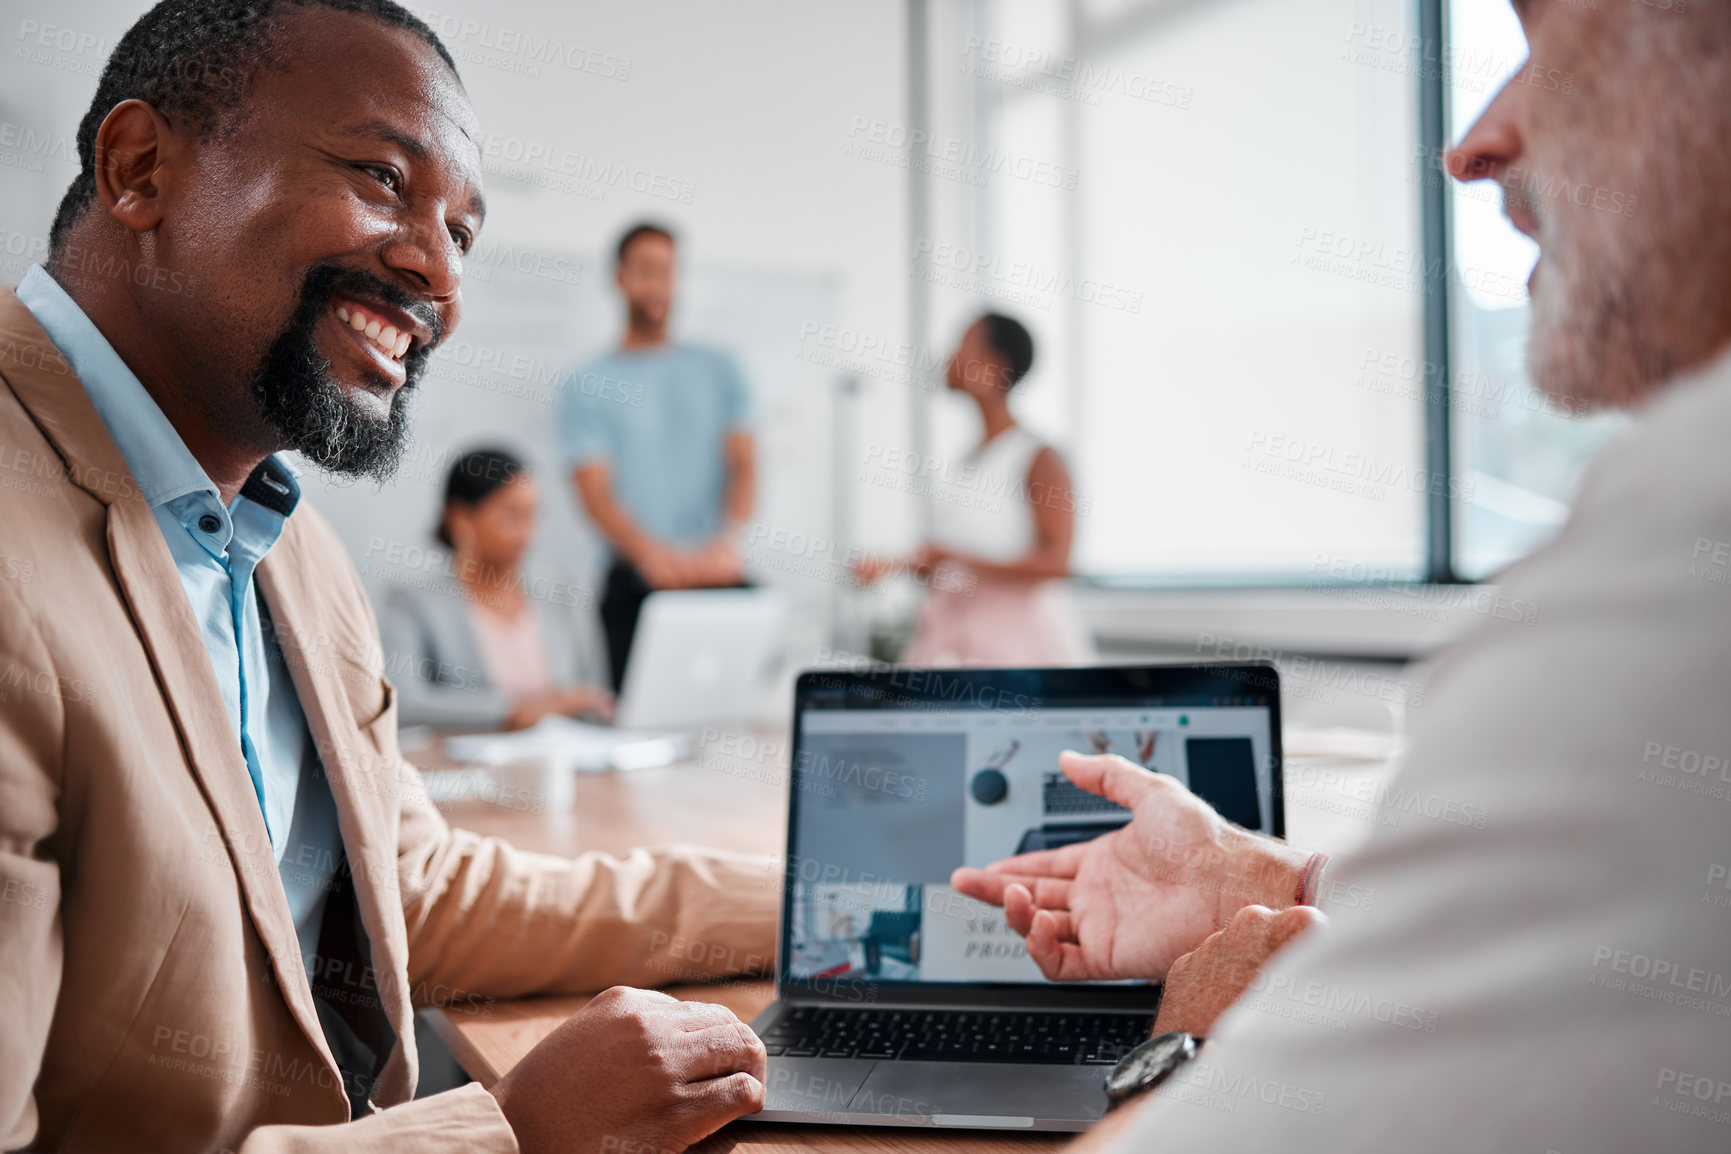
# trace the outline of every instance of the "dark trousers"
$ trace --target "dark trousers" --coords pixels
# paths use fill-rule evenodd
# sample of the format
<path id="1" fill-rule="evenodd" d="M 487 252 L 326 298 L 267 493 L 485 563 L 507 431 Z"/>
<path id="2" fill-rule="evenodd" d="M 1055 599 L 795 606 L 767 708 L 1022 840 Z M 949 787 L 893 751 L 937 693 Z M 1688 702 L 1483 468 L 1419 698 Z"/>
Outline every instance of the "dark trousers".
<path id="1" fill-rule="evenodd" d="M 643 604 L 653 589 L 635 566 L 622 559 L 615 559 L 607 572 L 600 607 L 600 615 L 607 647 L 614 694 L 618 694 L 622 688 L 626 666 Z"/>
<path id="2" fill-rule="evenodd" d="M 606 575 L 600 606 L 600 615 L 608 652 L 613 690 L 616 695 L 622 691 L 626 668 L 644 602 L 654 590 L 638 569 L 624 559 L 615 559 Z M 743 582 L 726 588 L 750 588 L 750 582 Z"/>

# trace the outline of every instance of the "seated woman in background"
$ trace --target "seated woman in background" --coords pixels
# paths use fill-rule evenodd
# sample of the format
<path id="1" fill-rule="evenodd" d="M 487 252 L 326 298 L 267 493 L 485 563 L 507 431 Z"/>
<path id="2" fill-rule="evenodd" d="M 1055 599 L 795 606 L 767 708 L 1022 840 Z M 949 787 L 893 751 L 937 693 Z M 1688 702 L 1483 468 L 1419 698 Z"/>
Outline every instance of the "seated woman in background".
<path id="1" fill-rule="evenodd" d="M 588 605 L 572 604 L 572 597 L 530 598 L 522 564 L 534 534 L 538 503 L 535 484 L 522 461 L 501 450 L 476 450 L 461 457 L 450 470 L 437 537 L 451 549 L 450 578 L 429 588 L 394 587 L 384 603 L 380 626 L 387 670 L 398 691 L 400 723 L 471 729 L 522 729 L 551 714 L 610 716 L 612 702 L 599 632 Z"/>
<path id="2" fill-rule="evenodd" d="M 875 559 L 860 564 L 856 574 L 867 584 L 904 565 L 930 586 L 905 663 L 919 665 L 1075 665 L 1094 660 L 1093 642 L 1064 585 L 1074 535 L 1076 496 L 1061 456 L 1016 423 L 1009 404 L 1010 392 L 1032 367 L 1035 346 L 1026 328 L 1010 317 L 988 312 L 968 328 L 946 367 L 946 386 L 973 399 L 982 419 L 983 439 L 966 458 L 937 470 L 931 483 L 931 540 L 906 561 Z"/>

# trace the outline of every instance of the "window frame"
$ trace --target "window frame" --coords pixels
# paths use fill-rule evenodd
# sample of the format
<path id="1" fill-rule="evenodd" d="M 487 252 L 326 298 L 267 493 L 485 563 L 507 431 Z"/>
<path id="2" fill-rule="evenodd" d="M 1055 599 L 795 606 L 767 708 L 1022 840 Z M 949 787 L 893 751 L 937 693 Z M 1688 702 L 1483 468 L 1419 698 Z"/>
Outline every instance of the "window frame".
<path id="1" fill-rule="evenodd" d="M 1447 0 L 1412 0 L 1418 28 L 1418 137 L 1427 169 L 1415 183 L 1420 197 L 1421 311 L 1423 365 L 1422 455 L 1427 476 L 1445 479 L 1428 487 L 1424 505 L 1422 566 L 1418 580 L 1368 578 L 1360 581 L 1271 572 L 1180 575 L 1076 575 L 1075 581 L 1097 593 L 1122 594 L 1136 591 L 1291 592 L 1298 586 L 1306 589 L 1481 584 L 1461 577 L 1456 565 L 1456 509 L 1452 494 L 1455 480 L 1449 271 L 1453 266 L 1453 230 L 1450 180 L 1441 162 L 1449 143 Z M 906 0 L 906 43 L 909 119 L 911 129 L 930 128 L 930 6 L 928 0 Z M 1149 18 L 1164 14 L 1157 4 L 1091 24 L 1083 14 L 1081 0 L 1067 0 L 1071 34 L 1080 51 L 1090 44 L 1112 42 L 1132 33 Z M 909 251 L 919 253 L 918 238 L 930 234 L 930 191 L 915 165 L 909 164 Z M 932 304 L 915 255 L 909 303 L 910 331 L 921 339 L 933 330 Z M 916 398 L 910 431 L 916 444 L 924 446 L 931 434 L 921 398 Z M 922 526 L 928 511 L 921 505 Z"/>

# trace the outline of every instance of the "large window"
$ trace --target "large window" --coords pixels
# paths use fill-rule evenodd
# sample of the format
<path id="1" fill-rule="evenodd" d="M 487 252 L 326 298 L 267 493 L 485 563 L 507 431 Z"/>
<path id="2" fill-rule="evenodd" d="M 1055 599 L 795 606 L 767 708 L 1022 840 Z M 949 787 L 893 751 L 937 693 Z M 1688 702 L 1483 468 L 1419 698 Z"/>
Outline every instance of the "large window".
<path id="1" fill-rule="evenodd" d="M 1424 186 L 1439 179 L 1420 124 L 1423 86 L 1443 102 L 1445 131 L 1458 137 L 1526 55 L 1517 23 L 1500 0 L 1475 0 L 1442 18 L 1442 0 L 1068 0 L 977 0 L 927 9 L 930 137 L 961 140 L 1005 165 L 947 180 L 935 168 L 915 261 L 925 261 L 934 341 L 947 341 L 974 311 L 993 306 L 1026 319 L 1042 354 L 1021 403 L 1024 418 L 1067 452 L 1082 495 L 1076 565 L 1085 575 L 1120 582 L 1243 584 L 1486 577 L 1542 540 L 1563 518 L 1583 464 L 1603 438 L 1608 422 L 1562 416 L 1529 389 L 1522 367 L 1530 245 L 1503 220 L 1494 186 L 1458 190 L 1426 202 Z M 1426 347 L 1427 273 L 1447 265 L 1448 348 Z M 967 412 L 939 400 L 930 429 L 935 452 L 954 452 L 974 433 Z M 1436 405 L 1439 364 L 1453 356 L 1451 402 Z M 1451 251 L 1425 246 L 1427 222 Z"/>
<path id="2" fill-rule="evenodd" d="M 1454 262 L 1459 274 L 1451 279 L 1450 302 L 1454 467 L 1463 484 L 1463 499 L 1455 502 L 1455 572 L 1464 579 L 1483 579 L 1531 550 L 1561 526 L 1587 460 L 1622 420 L 1614 415 L 1575 417 L 1531 386 L 1524 367 L 1529 308 L 1524 286 L 1538 255 L 1536 244 L 1512 227 L 1502 212 L 1500 189 L 1492 183 L 1454 186 L 1450 205 Z M 1507 80 L 1524 62 L 1528 51 L 1518 22 L 1509 4 L 1470 0 L 1449 5 L 1448 95 L 1451 136 L 1462 136 Z"/>

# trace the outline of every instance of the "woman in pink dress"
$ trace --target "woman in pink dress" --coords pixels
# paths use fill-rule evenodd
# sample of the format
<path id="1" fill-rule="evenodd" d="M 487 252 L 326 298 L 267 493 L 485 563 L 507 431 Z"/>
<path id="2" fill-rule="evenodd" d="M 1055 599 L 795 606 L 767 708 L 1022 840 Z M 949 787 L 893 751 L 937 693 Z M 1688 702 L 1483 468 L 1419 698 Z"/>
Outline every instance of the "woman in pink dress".
<path id="1" fill-rule="evenodd" d="M 1061 456 L 1016 423 L 1009 404 L 1011 392 L 1034 362 L 1033 340 L 1024 326 L 1007 316 L 988 312 L 968 328 L 947 365 L 946 386 L 973 399 L 981 415 L 984 437 L 965 459 L 932 471 L 930 540 L 904 563 L 880 558 L 860 564 L 857 575 L 867 584 L 904 565 L 930 587 L 905 663 L 923 665 L 1027 666 L 1084 664 L 1095 659 L 1091 638 L 1065 587 L 1075 526 L 1076 494 Z"/>

